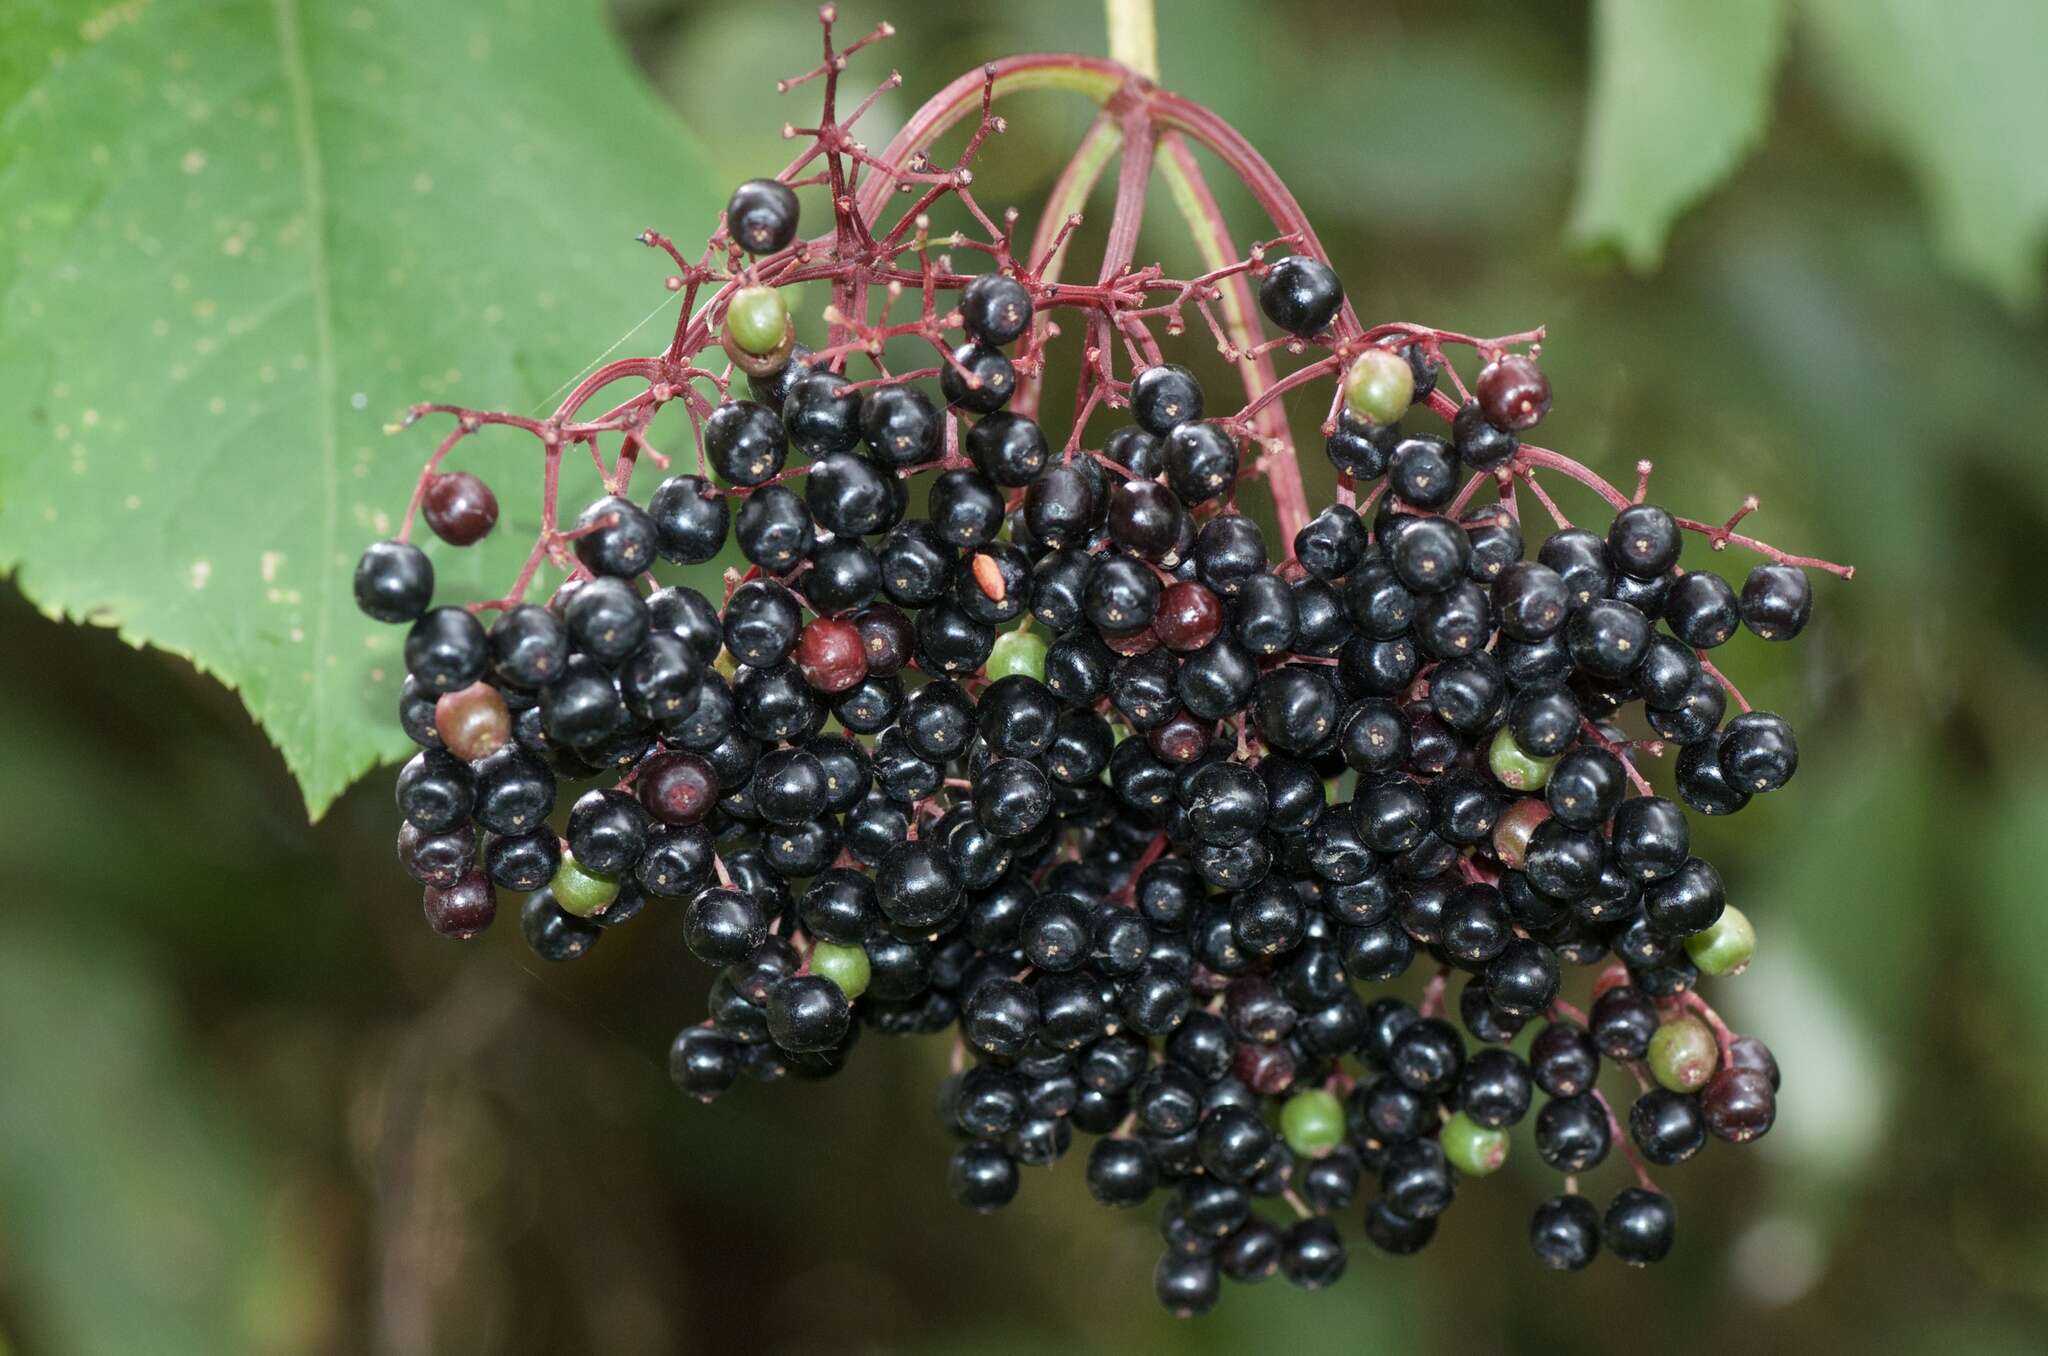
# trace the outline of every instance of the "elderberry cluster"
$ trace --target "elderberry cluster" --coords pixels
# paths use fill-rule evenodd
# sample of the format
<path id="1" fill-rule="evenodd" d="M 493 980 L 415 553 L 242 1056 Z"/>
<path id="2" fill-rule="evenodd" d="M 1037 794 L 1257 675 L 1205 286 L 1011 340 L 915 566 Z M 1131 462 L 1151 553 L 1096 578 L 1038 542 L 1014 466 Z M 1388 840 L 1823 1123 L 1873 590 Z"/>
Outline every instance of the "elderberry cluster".
<path id="1" fill-rule="evenodd" d="M 863 1035 L 951 1034 L 953 1070 L 938 1093 L 956 1199 L 992 1211 L 1087 1134 L 1086 1188 L 1112 1208 L 1165 1197 L 1156 1292 L 1175 1314 L 1207 1312 L 1227 1279 L 1328 1286 L 1348 1265 L 1344 1218 L 1390 1254 L 1422 1249 L 1464 1185 L 1501 1168 L 1520 1122 L 1564 1186 L 1534 1210 L 1529 1240 L 1543 1265 L 1577 1270 L 1604 1250 L 1640 1266 L 1672 1248 L 1675 1211 L 1647 1173 L 1771 1128 L 1779 1075 L 1768 1048 L 1728 1030 L 1695 986 L 1748 963 L 1755 933 L 1691 845 L 1685 809 L 1722 815 L 1786 784 L 1798 761 L 1787 721 L 1742 707 L 1707 656 L 1743 626 L 1770 641 L 1796 637 L 1812 611 L 1803 571 L 1762 563 L 1740 587 L 1678 563 L 1685 524 L 1637 495 L 1599 532 L 1562 524 L 1528 550 L 1515 493 L 1540 463 L 1520 439 L 1550 408 L 1549 382 L 1531 356 L 1492 349 L 1467 398 L 1448 400 L 1442 333 L 1404 325 L 1355 343 L 1331 339 L 1344 291 L 1326 262 L 1299 253 L 1251 266 L 1264 316 L 1287 337 L 1334 348 L 1340 385 L 1326 447 L 1347 491 L 1276 549 L 1236 496 L 1251 470 L 1246 419 L 1216 412 L 1187 368 L 1153 361 L 1116 387 L 1130 424 L 1062 449 L 1013 401 L 1046 287 L 997 270 L 962 283 L 937 379 L 860 381 L 799 342 L 781 290 L 736 271 L 716 336 L 733 367 L 700 422 L 700 471 L 592 501 L 557 538 L 570 576 L 549 601 L 436 606 L 430 558 L 404 538 L 370 546 L 355 574 L 364 612 L 408 627 L 400 724 L 420 749 L 398 776 L 399 854 L 438 933 L 469 938 L 492 923 L 498 890 L 522 893 L 521 932 L 539 957 L 569 961 L 649 908 L 679 910 L 688 951 L 714 971 L 707 1018 L 676 1037 L 669 1067 L 681 1090 L 709 1102 L 740 1080 L 835 1074 Z M 798 200 L 783 182 L 758 179 L 734 193 L 718 242 L 760 259 L 793 248 Z M 498 505 L 477 476 L 429 468 L 417 505 L 436 536 L 462 547 L 491 532 Z M 732 541 L 751 566 L 713 600 L 650 569 L 710 562 Z M 1579 1186 L 1618 1147 L 1635 1177 L 1598 1207 Z M 1654 794 L 1635 764 L 1676 745 L 1676 801 Z M 1561 997 L 1566 967 L 1600 967 L 1585 1014 Z M 1414 1002 L 1385 991 L 1418 964 L 1432 973 Z M 1618 1115 L 1601 1084 L 1609 1070 L 1635 1095 Z"/>

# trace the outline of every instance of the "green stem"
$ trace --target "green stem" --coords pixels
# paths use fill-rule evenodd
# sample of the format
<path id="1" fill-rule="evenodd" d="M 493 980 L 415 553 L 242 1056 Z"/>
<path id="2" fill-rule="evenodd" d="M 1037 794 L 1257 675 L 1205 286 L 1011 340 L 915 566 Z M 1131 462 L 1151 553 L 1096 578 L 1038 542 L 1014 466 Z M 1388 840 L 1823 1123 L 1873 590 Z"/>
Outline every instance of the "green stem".
<path id="1" fill-rule="evenodd" d="M 1045 201 L 1030 250 L 1023 263 L 1034 266 L 1042 257 L 1046 261 L 1039 273 L 1041 283 L 1056 283 L 1062 275 L 1071 235 L 1054 250 L 1052 246 L 1068 219 L 1082 211 L 1107 165 L 1122 145 L 1122 130 L 1116 119 L 1105 112 L 1098 114 Z M 1035 417 L 1039 407 L 1043 378 L 1042 368 L 1022 374 L 1011 408 Z M 1042 314 L 1035 323 L 1041 334 L 1033 340 L 1034 347 L 1043 343 L 1043 329 L 1049 322 Z"/>
<path id="2" fill-rule="evenodd" d="M 1308 518 L 1305 490 L 1285 413 L 1277 402 L 1261 403 L 1260 397 L 1277 383 L 1276 368 L 1269 354 L 1250 354 L 1259 341 L 1253 292 L 1246 274 L 1234 273 L 1220 280 L 1218 303 L 1230 342 L 1241 351 L 1237 363 L 1256 427 L 1271 444 L 1263 458 L 1283 537 L 1288 546 Z M 1225 269 L 1241 257 L 1222 212 L 1190 147 L 1179 132 L 1170 132 L 1160 139 L 1157 157 L 1172 198 L 1191 233 L 1208 269 Z"/>
<path id="3" fill-rule="evenodd" d="M 1157 82 L 1160 76 L 1153 0 L 1105 0 L 1110 55 L 1112 59 L 1147 80 Z"/>

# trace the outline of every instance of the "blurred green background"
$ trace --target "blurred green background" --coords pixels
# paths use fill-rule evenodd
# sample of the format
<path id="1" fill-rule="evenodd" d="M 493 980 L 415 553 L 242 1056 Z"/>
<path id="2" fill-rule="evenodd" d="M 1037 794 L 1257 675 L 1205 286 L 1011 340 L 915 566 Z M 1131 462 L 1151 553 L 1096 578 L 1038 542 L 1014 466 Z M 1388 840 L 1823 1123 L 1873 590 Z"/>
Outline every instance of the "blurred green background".
<path id="1" fill-rule="evenodd" d="M 998 1217 L 971 1217 L 948 1201 L 931 1099 L 945 1045 L 866 1041 L 850 1074 L 822 1084 L 746 1086 L 708 1110 L 674 1097 L 663 1073 L 668 1036 L 700 1014 L 704 980 L 658 912 L 572 966 L 544 967 L 505 923 L 469 947 L 434 940 L 390 851 L 389 771 L 374 774 L 311 828 L 281 762 L 232 696 L 184 663 L 0 597 L 0 882 L 0 1353 L 1211 1352 L 2039 1351 L 2048 1346 L 2048 921 L 2036 866 L 2048 816 L 2048 614 L 2038 570 L 2048 535 L 2048 337 L 2032 307 L 2041 236 L 1987 265 L 1972 193 L 2006 216 L 2042 201 L 2043 121 L 2010 118 L 2013 5 L 1869 4 L 1850 24 L 1942 37 L 1923 52 L 1962 112 L 1926 127 L 1924 67 L 1873 104 L 1824 32 L 1839 4 L 1798 21 L 1758 150 L 1676 224 L 1659 267 L 1633 272 L 1568 234 L 1581 174 L 1595 23 L 1581 4 L 1162 3 L 1163 78 L 1233 120 L 1267 154 L 1315 219 L 1361 313 L 1494 335 L 1545 322 L 1556 404 L 1545 438 L 1621 481 L 1647 456 L 1663 501 L 1709 520 L 1759 494 L 1758 535 L 1859 566 L 1853 584 L 1817 577 L 1818 620 L 1796 647 L 1736 639 L 1724 667 L 1801 730 L 1801 776 L 1736 819 L 1695 826 L 1764 938 L 1758 964 L 1712 996 L 1774 1046 L 1788 1077 L 1777 1130 L 1750 1153 L 1718 1148 L 1664 1178 L 1680 1206 L 1681 1246 L 1661 1269 L 1549 1275 L 1527 1253 L 1527 1212 L 1550 1188 L 1525 1143 L 1515 1170 L 1467 1191 L 1427 1255 L 1391 1260 L 1360 1244 L 1338 1289 L 1232 1288 L 1213 1318 L 1175 1326 L 1152 1300 L 1153 1212 L 1111 1216 L 1087 1202 L 1077 1151 Z M 811 64 L 816 25 L 804 4 L 618 0 L 611 16 L 626 50 L 730 182 L 783 164 L 781 125 L 810 106 L 772 83 Z M 951 75 L 1013 50 L 1104 47 L 1093 0 L 984 5 L 846 4 L 851 28 L 890 17 L 901 32 L 856 78 L 901 69 L 906 85 L 873 113 L 872 142 Z M 1088 117 L 1085 106 L 1041 94 L 1017 98 L 977 186 L 990 205 L 1035 202 Z M 640 312 L 585 316 L 592 353 Z M 1154 231 L 1140 255 L 1186 266 L 1186 247 Z M 1680 52 L 1685 78 L 1712 79 L 1712 52 Z M 707 222 L 660 222 L 686 240 Z"/>

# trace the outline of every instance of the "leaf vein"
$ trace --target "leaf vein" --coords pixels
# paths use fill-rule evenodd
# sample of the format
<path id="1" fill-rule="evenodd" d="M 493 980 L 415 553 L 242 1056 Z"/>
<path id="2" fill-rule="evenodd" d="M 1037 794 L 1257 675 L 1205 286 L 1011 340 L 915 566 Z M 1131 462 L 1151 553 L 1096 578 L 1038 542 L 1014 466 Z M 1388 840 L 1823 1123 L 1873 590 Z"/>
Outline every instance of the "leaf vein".
<path id="1" fill-rule="evenodd" d="M 319 440 L 322 463 L 323 504 L 321 542 L 316 571 L 319 595 L 312 649 L 312 766 L 325 767 L 328 722 L 322 709 L 326 686 L 325 663 L 329 652 L 335 553 L 338 530 L 338 430 L 335 423 L 339 386 L 326 234 L 328 216 L 325 178 L 298 0 L 274 0 L 274 15 L 283 72 L 290 94 L 294 135 L 300 164 L 302 193 L 308 218 L 307 244 L 314 315 Z"/>

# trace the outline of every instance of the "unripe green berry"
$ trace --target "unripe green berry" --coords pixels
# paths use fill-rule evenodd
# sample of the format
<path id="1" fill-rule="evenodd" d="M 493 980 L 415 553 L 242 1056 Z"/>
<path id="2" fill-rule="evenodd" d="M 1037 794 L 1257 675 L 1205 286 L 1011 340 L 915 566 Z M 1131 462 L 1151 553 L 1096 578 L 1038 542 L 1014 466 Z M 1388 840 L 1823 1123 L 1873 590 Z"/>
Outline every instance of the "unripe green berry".
<path id="1" fill-rule="evenodd" d="M 1684 939 L 1685 949 L 1699 971 L 1708 976 L 1718 977 L 1739 974 L 1753 958 L 1757 940 L 1753 925 L 1740 910 L 1731 905 L 1725 907 L 1719 918 L 1707 928 Z"/>
<path id="2" fill-rule="evenodd" d="M 1692 1093 L 1705 1086 L 1719 1065 L 1719 1051 L 1713 1032 L 1696 1016 L 1686 1015 L 1660 1025 L 1650 1039 L 1647 1058 L 1650 1073 L 1657 1083 L 1673 1092 Z"/>
<path id="3" fill-rule="evenodd" d="M 785 302 L 777 289 L 763 286 L 749 286 L 736 292 L 729 303 L 726 318 L 726 334 L 745 352 L 762 355 L 772 353 L 784 340 L 790 319 Z"/>
<path id="4" fill-rule="evenodd" d="M 1322 1089 L 1307 1089 L 1294 1094 L 1283 1104 L 1280 1117 L 1282 1134 L 1290 1149 L 1302 1158 L 1321 1158 L 1343 1143 L 1346 1133 L 1346 1118 L 1342 1103 L 1334 1094 Z"/>
<path id="5" fill-rule="evenodd" d="M 871 974 L 870 959 L 861 945 L 846 945 L 820 941 L 814 945 L 810 957 L 811 972 L 829 979 L 841 989 L 849 1000 L 858 998 L 869 985 Z"/>
<path id="6" fill-rule="evenodd" d="M 558 905 L 566 912 L 585 918 L 601 914 L 617 897 L 620 886 L 616 879 L 588 871 L 577 862 L 571 852 L 565 849 L 549 887 Z"/>
<path id="7" fill-rule="evenodd" d="M 1044 677 L 1044 663 L 1048 648 L 1047 643 L 1037 633 L 1030 631 L 1011 631 L 998 635 L 986 665 L 986 674 L 991 681 L 1008 676 L 1027 676 L 1042 681 Z"/>
<path id="8" fill-rule="evenodd" d="M 1414 392 L 1414 374 L 1406 358 L 1391 349 L 1372 347 L 1358 356 L 1344 377 L 1344 397 L 1346 405 L 1358 417 L 1376 425 L 1391 425 L 1403 415 L 1412 403 Z"/>
<path id="9" fill-rule="evenodd" d="M 1490 744 L 1488 755 L 1490 769 L 1497 780 L 1510 789 L 1523 792 L 1533 792 L 1545 787 L 1558 756 L 1542 757 L 1529 754 L 1520 747 L 1505 723 L 1497 732 Z"/>
<path id="10" fill-rule="evenodd" d="M 1511 1141 L 1506 1130 L 1481 1126 L 1462 1111 L 1449 1116 L 1441 1128 L 1439 1142 L 1447 1161 L 1460 1172 L 1470 1176 L 1485 1176 L 1497 1171 L 1505 1162 Z"/>

